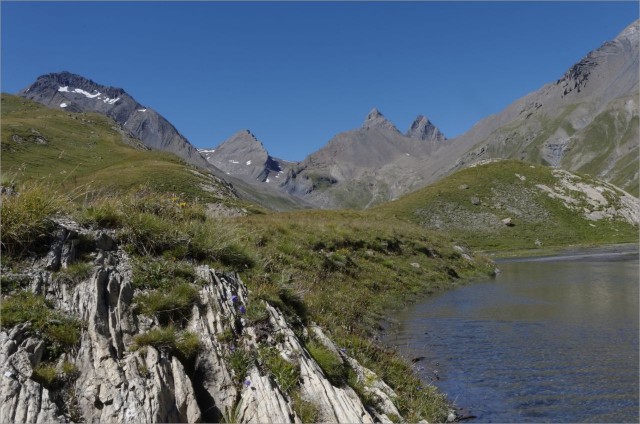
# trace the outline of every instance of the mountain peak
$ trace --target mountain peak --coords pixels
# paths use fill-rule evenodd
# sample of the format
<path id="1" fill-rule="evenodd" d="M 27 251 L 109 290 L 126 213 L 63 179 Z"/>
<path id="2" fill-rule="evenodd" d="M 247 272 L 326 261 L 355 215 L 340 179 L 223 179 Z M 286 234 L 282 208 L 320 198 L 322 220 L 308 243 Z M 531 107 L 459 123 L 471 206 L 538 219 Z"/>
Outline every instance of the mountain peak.
<path id="1" fill-rule="evenodd" d="M 374 107 L 368 114 L 363 123 L 362 128 L 364 129 L 375 128 L 379 128 L 399 132 L 395 125 L 388 120 L 378 109 Z"/>
<path id="2" fill-rule="evenodd" d="M 267 157 L 268 153 L 264 147 L 264 146 L 251 131 L 247 129 L 243 129 L 234 134 L 215 149 L 221 152 L 233 152 L 233 155 L 239 155 L 239 156 L 251 154 L 256 154 Z"/>
<path id="3" fill-rule="evenodd" d="M 79 90 L 76 93 L 92 92 L 97 91 L 104 93 L 106 97 L 116 98 L 127 93 L 122 88 L 118 88 L 100 85 L 92 80 L 77 74 L 67 71 L 62 71 L 42 75 L 37 78 L 36 81 L 27 88 L 19 93 L 19 95 L 25 95 L 30 91 L 52 89 L 61 92 L 68 92 L 69 88 Z"/>
<path id="4" fill-rule="evenodd" d="M 366 120 L 368 120 L 375 119 L 380 117 L 384 117 L 384 116 L 378 109 L 374 107 L 368 114 L 366 118 Z"/>
<path id="5" fill-rule="evenodd" d="M 418 115 L 413 122 L 405 135 L 408 137 L 425 141 L 434 141 L 439 142 L 447 140 L 444 135 L 429 119 L 422 115 Z"/>
<path id="6" fill-rule="evenodd" d="M 102 85 L 80 75 L 65 71 L 41 75 L 29 86 L 17 94 L 52 108 L 63 109 L 68 112 L 87 112 L 98 113 L 107 116 L 115 121 L 125 130 L 141 141 L 148 147 L 176 154 L 191 164 L 204 168 L 211 168 L 206 161 L 188 141 L 170 122 L 153 110 L 141 105 L 121 88 Z"/>
<path id="7" fill-rule="evenodd" d="M 242 140 L 250 141 L 259 143 L 261 146 L 262 144 L 257 138 L 251 131 L 247 129 L 243 129 L 235 133 L 231 138 L 231 139 Z"/>

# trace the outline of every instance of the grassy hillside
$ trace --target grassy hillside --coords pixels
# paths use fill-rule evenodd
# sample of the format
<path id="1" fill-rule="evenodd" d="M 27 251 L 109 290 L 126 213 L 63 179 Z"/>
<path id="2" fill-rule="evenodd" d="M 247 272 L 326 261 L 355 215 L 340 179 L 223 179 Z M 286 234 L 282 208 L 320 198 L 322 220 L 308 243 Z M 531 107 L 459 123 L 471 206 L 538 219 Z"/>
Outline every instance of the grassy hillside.
<path id="1" fill-rule="evenodd" d="M 542 166 L 516 161 L 505 160 L 477 166 L 460 171 L 432 185 L 400 199 L 378 207 L 373 211 L 383 217 L 393 217 L 419 224 L 424 228 L 445 231 L 454 241 L 465 240 L 471 247 L 487 251 L 502 251 L 526 249 L 542 249 L 574 245 L 584 245 L 608 243 L 633 242 L 638 240 L 638 228 L 625 220 L 620 216 L 589 219 L 607 215 L 613 209 L 626 210 L 619 196 L 625 195 L 612 186 L 585 176 L 578 176 Z M 591 198 L 584 190 L 597 198 L 599 192 L 607 203 L 602 204 Z M 509 218 L 512 225 L 507 225 L 501 221 Z M 550 190 L 556 194 L 550 195 Z"/>
<path id="2" fill-rule="evenodd" d="M 536 113 L 532 116 L 524 115 L 492 132 L 487 138 L 477 143 L 470 156 L 482 154 L 483 159 L 496 158 L 522 160 L 536 164 L 560 166 L 565 169 L 582 173 L 603 179 L 616 185 L 635 196 L 639 195 L 638 148 L 638 116 L 627 111 L 626 106 L 634 98 L 621 98 L 611 102 L 604 111 L 591 117 L 591 122 L 577 130 L 572 124 L 581 111 L 588 110 L 591 106 L 587 103 L 570 104 L 564 107 L 556 115 L 548 116 L 542 113 Z M 554 145 L 559 148 L 553 154 L 550 146 Z"/>
<path id="3" fill-rule="evenodd" d="M 175 155 L 146 149 L 142 143 L 123 132 L 115 122 L 103 115 L 90 113 L 71 113 L 61 109 L 51 109 L 29 100 L 2 93 L 1 104 L 1 117 L 2 121 L 1 140 L 2 155 L 1 160 L 3 183 L 31 181 L 42 181 L 68 191 L 76 190 L 80 193 L 128 192 L 143 185 L 160 192 L 172 193 L 190 199 L 198 198 L 204 201 L 235 207 L 246 207 L 250 205 L 239 200 L 228 185 L 216 178 L 188 165 Z"/>
<path id="4" fill-rule="evenodd" d="M 13 96 L 2 95 L 2 168 L 4 183 L 11 179 L 18 194 L 2 193 L 2 275 L 28 273 L 34 256 L 45 255 L 56 227 L 51 217 L 68 215 L 83 226 L 108 231 L 132 259 L 137 295 L 148 300 L 145 309 L 162 309 L 183 301 L 176 290 L 184 288 L 188 302 L 193 288 L 183 281 L 197 265 L 207 263 L 220 270 L 239 271 L 250 290 L 250 299 L 264 299 L 283 310 L 292 324 L 318 322 L 332 339 L 385 380 L 400 395 L 395 404 L 408 421 L 446 419 L 447 403 L 432 387 L 426 387 L 413 375 L 411 366 L 392 351 L 378 344 L 373 337 L 382 316 L 424 294 L 456 286 L 472 276 L 492 274 L 494 266 L 486 257 L 476 255 L 445 237 L 408 221 L 362 212 L 336 211 L 308 211 L 256 214 L 238 218 L 213 218 L 206 212 L 211 203 L 248 208 L 223 184 L 190 167 L 171 155 L 146 150 L 118 130 L 113 122 L 99 115 L 67 113 L 63 110 L 52 110 Z M 34 300 L 26 287 L 3 277 L 2 292 L 10 307 Z M 90 269 L 91 261 L 60 274 L 60 278 L 74 278 Z M 247 309 L 248 320 L 264 320 L 264 309 Z M 56 314 L 42 306 L 41 321 Z M 162 289 L 176 284 L 178 288 L 165 294 Z M 69 327 L 66 331 L 78 336 L 79 329 Z M 356 382 L 346 381 L 364 396 Z M 77 193 L 91 193 L 79 202 Z"/>

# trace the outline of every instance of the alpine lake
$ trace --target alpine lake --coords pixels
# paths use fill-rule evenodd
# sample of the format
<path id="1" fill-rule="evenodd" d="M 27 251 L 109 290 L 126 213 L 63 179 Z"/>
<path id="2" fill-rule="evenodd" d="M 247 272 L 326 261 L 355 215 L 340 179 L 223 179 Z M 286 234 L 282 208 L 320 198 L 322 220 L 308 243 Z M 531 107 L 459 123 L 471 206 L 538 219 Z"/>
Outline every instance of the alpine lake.
<path id="1" fill-rule="evenodd" d="M 500 271 L 496 277 L 474 282 L 420 301 L 395 315 L 395 322 L 383 337 L 386 343 L 396 347 L 414 363 L 414 367 L 422 379 L 437 386 L 456 405 L 458 419 L 468 422 L 639 422 L 639 274 L 638 247 L 626 245 L 593 250 L 573 251 L 550 257 L 508 259 L 495 261 Z"/>

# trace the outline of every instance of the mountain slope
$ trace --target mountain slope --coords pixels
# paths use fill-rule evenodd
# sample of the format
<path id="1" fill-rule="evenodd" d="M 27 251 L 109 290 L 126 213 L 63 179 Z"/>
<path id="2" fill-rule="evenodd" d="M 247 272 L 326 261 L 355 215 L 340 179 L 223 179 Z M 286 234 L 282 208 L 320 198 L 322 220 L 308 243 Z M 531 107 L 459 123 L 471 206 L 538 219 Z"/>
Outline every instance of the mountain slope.
<path id="1" fill-rule="evenodd" d="M 638 223 L 640 215 L 640 200 L 612 185 L 585 175 L 578 175 L 565 171 L 518 161 L 504 160 L 480 163 L 455 173 L 429 186 L 397 200 L 373 209 L 384 217 L 392 216 L 420 224 L 427 229 L 443 231 L 455 239 L 465 240 L 471 247 L 488 250 L 504 250 L 531 249 L 582 244 L 632 242 L 638 240 Z"/>
<path id="2" fill-rule="evenodd" d="M 103 114 L 113 119 L 136 138 L 140 140 L 147 146 L 154 149 L 170 152 L 175 154 L 196 166 L 207 167 L 207 162 L 188 141 L 163 117 L 151 108 L 142 105 L 122 89 L 100 85 L 86 78 L 67 72 L 49 74 L 38 77 L 36 81 L 17 95 L 34 100 L 47 106 L 67 110 L 73 112 L 95 112 Z"/>
<path id="3" fill-rule="evenodd" d="M 424 165 L 432 169 L 431 174 L 421 176 L 424 182 L 432 182 L 441 176 L 480 160 L 491 158 L 511 158 L 587 173 L 614 183 L 637 196 L 639 192 L 638 157 L 639 95 L 638 71 L 639 65 L 640 21 L 635 21 L 615 38 L 590 53 L 565 73 L 561 78 L 518 100 L 498 114 L 483 119 L 465 134 L 450 141 Z"/>
<path id="4" fill-rule="evenodd" d="M 404 135 L 375 108 L 368 114 L 361 128 L 338 134 L 322 148 L 309 156 L 288 173 L 283 188 L 293 195 L 302 197 L 318 206 L 333 208 L 339 207 L 362 208 L 388 200 L 405 192 L 402 176 L 420 163 L 420 159 L 428 157 L 436 144 L 444 140 L 444 136 L 426 118 L 418 117 L 408 132 L 413 138 Z"/>
<path id="5" fill-rule="evenodd" d="M 140 104 L 122 89 L 103 86 L 83 77 L 67 72 L 61 72 L 41 76 L 31 85 L 19 93 L 20 96 L 31 99 L 51 108 L 67 112 L 95 112 L 113 119 L 122 132 L 128 137 L 140 140 L 146 147 L 175 154 L 189 163 L 203 169 L 201 172 L 223 178 L 234 186 L 236 191 L 242 198 L 269 208 L 280 210 L 298 209 L 305 206 L 304 202 L 294 198 L 281 191 L 269 188 L 259 190 L 242 180 L 232 178 L 208 162 L 188 140 L 178 132 L 174 126 L 152 109 Z"/>
<path id="6" fill-rule="evenodd" d="M 61 187 L 68 191 L 76 190 L 81 193 L 125 192 L 137 189 L 142 185 L 158 191 L 208 203 L 219 214 L 241 214 L 255 207 L 239 199 L 233 188 L 229 184 L 203 169 L 191 166 L 173 154 L 151 150 L 119 127 L 116 122 L 98 113 L 73 113 L 63 109 L 51 109 L 30 100 L 2 93 L 1 161 L 4 184 L 11 181 L 16 182 L 31 180 L 44 181 L 54 187 Z"/>

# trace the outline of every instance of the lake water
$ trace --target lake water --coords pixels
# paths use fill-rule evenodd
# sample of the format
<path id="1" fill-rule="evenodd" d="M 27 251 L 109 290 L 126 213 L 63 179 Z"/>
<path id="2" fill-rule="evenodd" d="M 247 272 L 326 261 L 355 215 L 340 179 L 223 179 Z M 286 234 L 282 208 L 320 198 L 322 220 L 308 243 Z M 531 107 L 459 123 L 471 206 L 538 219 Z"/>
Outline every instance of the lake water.
<path id="1" fill-rule="evenodd" d="M 501 272 L 497 277 L 446 292 L 414 305 L 396 316 L 400 328 L 390 330 L 384 341 L 398 347 L 407 357 L 419 359 L 414 366 L 424 380 L 434 384 L 462 409 L 461 414 L 477 416 L 469 422 L 639 422 L 639 275 L 638 252 L 607 251 L 540 259 L 498 261 Z"/>

